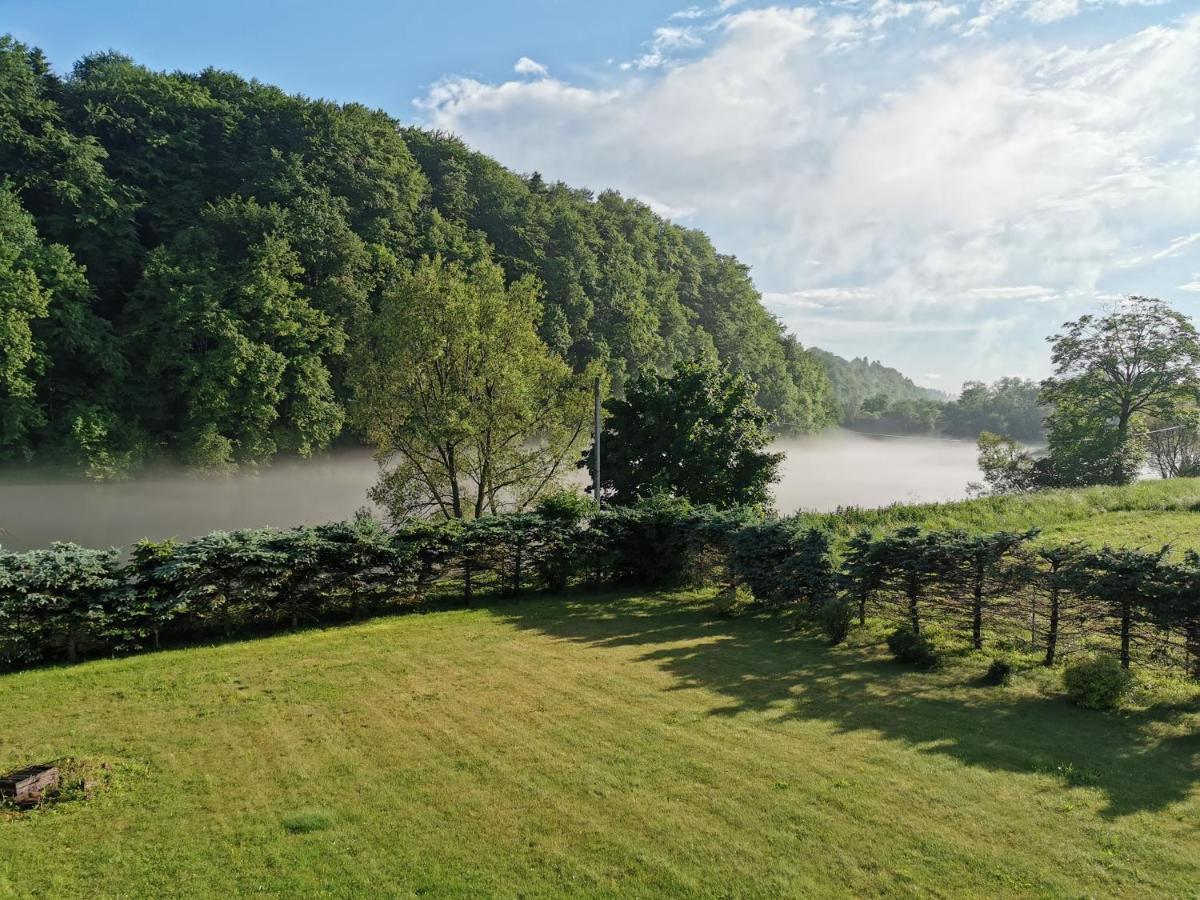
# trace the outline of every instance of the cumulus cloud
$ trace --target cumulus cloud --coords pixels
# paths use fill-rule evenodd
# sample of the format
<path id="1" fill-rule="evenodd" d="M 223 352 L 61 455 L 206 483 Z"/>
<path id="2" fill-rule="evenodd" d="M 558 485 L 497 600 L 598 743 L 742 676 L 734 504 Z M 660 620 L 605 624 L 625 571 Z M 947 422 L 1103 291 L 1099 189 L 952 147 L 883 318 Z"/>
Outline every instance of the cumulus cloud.
<path id="1" fill-rule="evenodd" d="M 935 0 L 843 2 L 828 7 L 693 8 L 651 36 L 646 58 L 601 85 L 544 78 L 495 84 L 455 78 L 436 85 L 419 103 L 428 124 L 452 131 L 515 168 L 598 188 L 612 186 L 651 201 L 656 209 L 710 231 L 718 245 L 750 262 L 768 301 L 790 327 L 828 333 L 842 321 L 846 335 L 890 320 L 917 334 L 931 325 L 975 330 L 979 348 L 1012 359 L 999 342 L 1024 328 L 1037 335 L 1106 292 L 1196 291 L 1185 282 L 1200 260 L 1200 60 L 1200 16 L 1165 21 L 1100 41 L 1082 36 L 1070 42 L 967 36 L 982 16 L 1051 17 L 1080 4 L 995 0 L 960 5 Z M 837 312 L 815 324 L 808 303 Z M 1101 7 L 1087 0 L 1072 15 Z"/>
<path id="2" fill-rule="evenodd" d="M 526 56 L 522 56 L 514 65 L 514 71 L 519 74 L 528 76 L 539 77 L 544 77 L 548 75 L 548 70 L 546 66 Z"/>

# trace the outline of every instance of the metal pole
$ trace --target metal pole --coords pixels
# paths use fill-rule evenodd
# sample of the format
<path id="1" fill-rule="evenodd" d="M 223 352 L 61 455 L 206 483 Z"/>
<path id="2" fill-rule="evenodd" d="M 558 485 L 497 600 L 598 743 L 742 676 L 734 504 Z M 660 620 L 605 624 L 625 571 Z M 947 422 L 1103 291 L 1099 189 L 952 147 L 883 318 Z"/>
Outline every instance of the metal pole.
<path id="1" fill-rule="evenodd" d="M 598 375 L 594 381 L 594 454 L 593 477 L 593 489 L 597 511 L 601 511 L 600 464 L 601 404 L 601 380 Z"/>

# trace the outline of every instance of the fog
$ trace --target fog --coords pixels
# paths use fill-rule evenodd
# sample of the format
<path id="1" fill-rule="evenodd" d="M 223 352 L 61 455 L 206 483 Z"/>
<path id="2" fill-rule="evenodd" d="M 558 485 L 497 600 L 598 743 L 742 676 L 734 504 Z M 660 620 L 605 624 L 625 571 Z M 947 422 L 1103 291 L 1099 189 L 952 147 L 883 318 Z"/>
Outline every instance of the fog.
<path id="1" fill-rule="evenodd" d="M 170 472 L 151 473 L 129 481 L 99 484 L 26 472 L 0 476 L 0 543 L 8 550 L 26 550 L 56 541 L 72 541 L 92 547 L 124 546 L 142 538 L 188 538 L 217 529 L 314 524 L 351 517 L 357 510 L 369 504 L 365 493 L 376 477 L 376 466 L 368 450 L 348 450 L 308 460 L 279 461 L 257 473 L 209 478 Z M 973 443 L 921 438 L 876 438 L 837 429 L 822 435 L 778 442 L 775 449 L 787 453 L 775 491 L 778 508 L 785 513 L 803 509 L 825 511 L 848 505 L 878 506 L 896 502 L 934 501 L 961 498 L 969 481 L 979 480 Z"/>
<path id="2" fill-rule="evenodd" d="M 897 502 L 932 502 L 965 498 L 968 483 L 982 481 L 975 442 L 933 438 L 868 436 L 839 428 L 815 436 L 777 442 L 774 449 L 788 454 L 781 468 L 781 477 L 774 490 L 777 508 L 784 513 L 805 510 L 831 511 L 841 506 L 877 507 Z"/>

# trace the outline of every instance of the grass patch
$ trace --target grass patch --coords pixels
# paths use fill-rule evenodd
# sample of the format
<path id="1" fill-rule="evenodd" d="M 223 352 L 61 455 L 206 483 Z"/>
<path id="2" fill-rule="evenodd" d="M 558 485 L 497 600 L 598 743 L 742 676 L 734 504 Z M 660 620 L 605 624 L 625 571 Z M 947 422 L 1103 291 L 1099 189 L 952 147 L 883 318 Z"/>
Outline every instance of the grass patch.
<path id="1" fill-rule="evenodd" d="M 644 596 L 614 594 L 531 600 L 207 647 L 0 676 L 0 767 L 65 756 L 111 761 L 111 783 L 84 803 L 61 804 L 0 821 L 0 896 L 432 895 L 833 896 L 863 895 L 1191 896 L 1200 880 L 1199 714 L 1194 693 L 1169 706 L 1139 705 L 1113 715 L 1075 708 L 1037 671 L 1018 670 L 1003 691 L 977 684 L 990 660 L 979 655 L 951 656 L 937 673 L 921 673 L 889 661 L 877 629 L 854 629 L 837 649 L 774 616 L 716 617 L 708 594 Z"/>
<path id="2" fill-rule="evenodd" d="M 842 537 L 847 537 L 863 526 L 887 531 L 914 524 L 931 530 L 962 529 L 973 532 L 1042 528 L 1041 541 L 1056 543 L 1078 538 L 1094 546 L 1108 544 L 1156 548 L 1171 542 L 1178 550 L 1200 545 L 1200 478 L 1147 481 L 1120 487 L 1101 486 L 1082 489 L 1042 491 L 1026 495 L 989 497 L 948 503 L 896 505 L 875 509 L 847 509 L 825 514 L 805 513 L 802 518 L 812 524 L 826 526 Z"/>

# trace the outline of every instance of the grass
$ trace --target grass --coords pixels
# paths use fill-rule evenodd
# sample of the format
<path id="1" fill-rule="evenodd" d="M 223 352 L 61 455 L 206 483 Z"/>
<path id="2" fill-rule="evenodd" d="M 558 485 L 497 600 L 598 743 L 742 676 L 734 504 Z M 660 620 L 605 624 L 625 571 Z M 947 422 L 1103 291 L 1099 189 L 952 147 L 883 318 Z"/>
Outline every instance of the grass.
<path id="1" fill-rule="evenodd" d="M 805 520 L 830 527 L 841 536 L 848 536 L 859 528 L 892 529 L 914 524 L 931 529 L 964 529 L 970 531 L 1042 529 L 1041 541 L 1079 539 L 1098 545 L 1106 543 L 1155 548 L 1171 542 L 1177 549 L 1200 548 L 1200 479 L 1174 479 L 1167 481 L 1145 481 L 1130 486 L 1044 491 L 1026 495 L 989 497 L 951 503 L 898 505 L 875 509 L 852 508 L 826 514 L 802 514 Z"/>
<path id="2" fill-rule="evenodd" d="M 26 813 L 0 813 L 0 894 L 37 897 L 266 896 L 887 896 L 1190 897 L 1200 884 L 1200 709 L 1193 700 L 1105 715 L 1074 708 L 1060 697 L 1050 672 L 1017 672 L 1010 687 L 981 687 L 988 659 L 962 656 L 932 675 L 908 671 L 887 660 L 872 629 L 854 630 L 849 646 L 831 649 L 774 615 L 717 620 L 706 595 L 609 595 L 526 600 L 479 609 L 380 620 L 353 626 L 0 676 L 0 769 L 62 756 L 109 764 L 107 785 L 86 798 Z"/>

